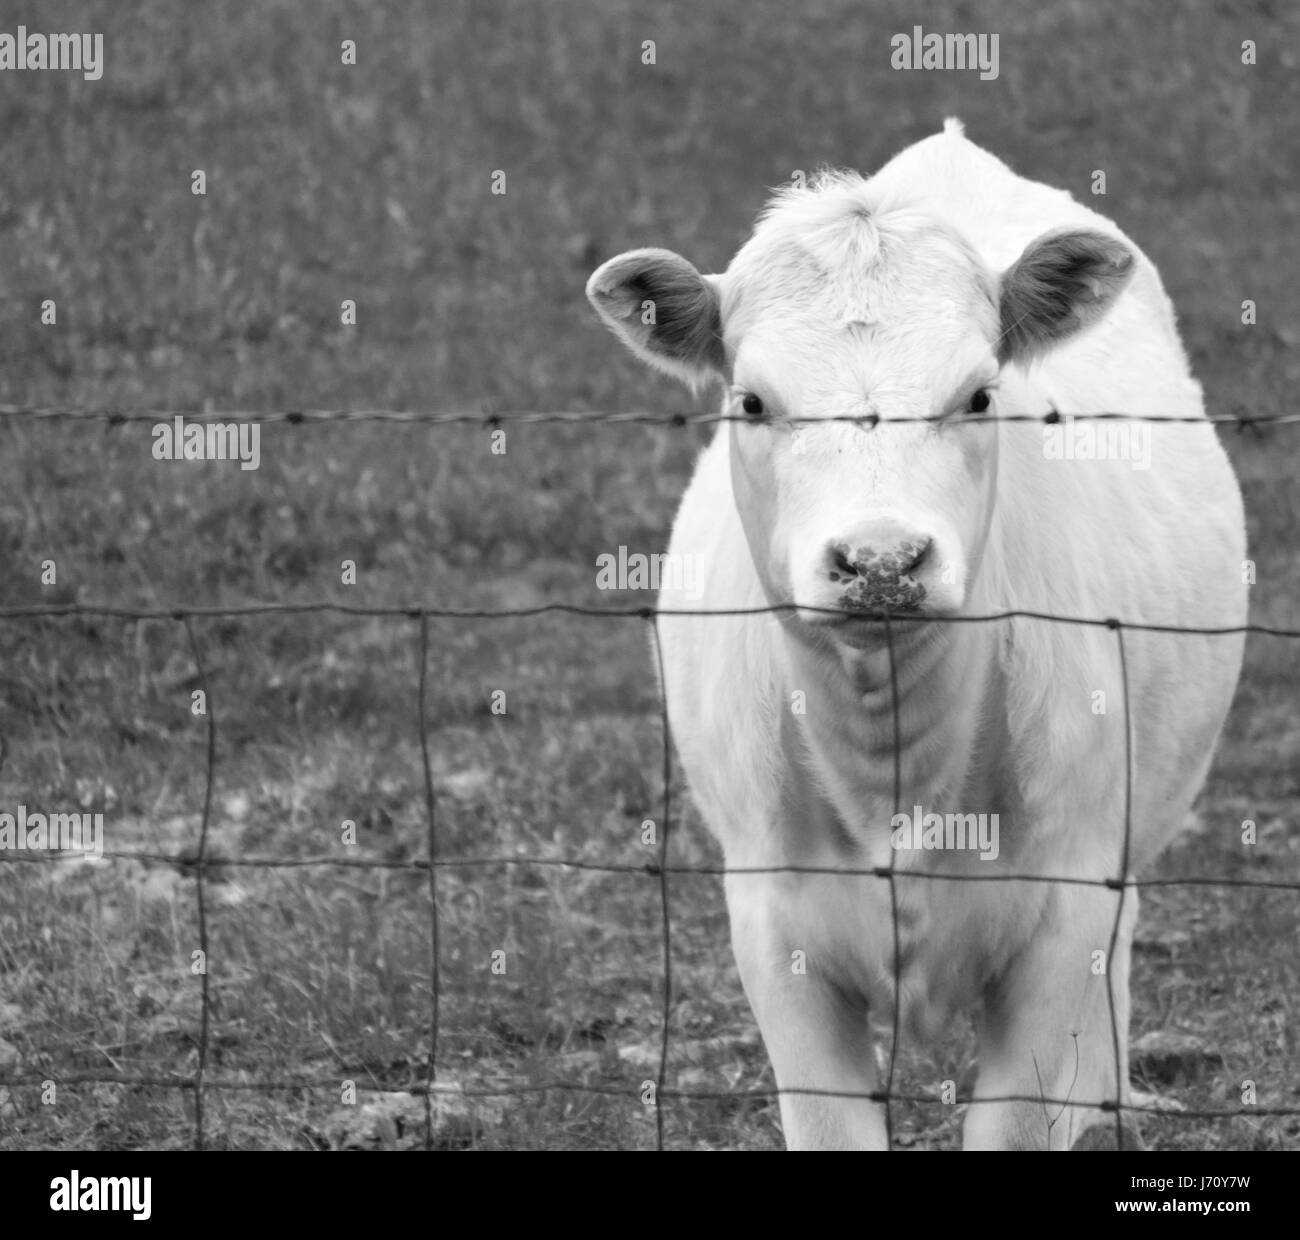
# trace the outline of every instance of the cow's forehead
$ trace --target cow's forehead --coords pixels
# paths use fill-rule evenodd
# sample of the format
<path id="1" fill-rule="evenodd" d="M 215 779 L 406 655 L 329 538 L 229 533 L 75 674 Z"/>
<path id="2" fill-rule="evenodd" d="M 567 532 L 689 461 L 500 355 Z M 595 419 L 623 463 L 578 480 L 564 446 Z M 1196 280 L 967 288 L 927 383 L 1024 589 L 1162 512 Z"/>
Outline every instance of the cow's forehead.
<path id="1" fill-rule="evenodd" d="M 863 392 L 882 384 L 908 384 L 920 390 L 946 389 L 992 356 L 999 322 L 987 274 L 944 240 L 922 237 L 905 252 L 895 252 L 858 279 L 837 278 L 798 248 L 754 256 L 759 261 L 729 270 L 723 298 L 723 329 L 731 356 L 760 359 L 763 372 L 778 368 L 769 380 L 812 399 L 817 391 L 848 386 Z"/>
<path id="2" fill-rule="evenodd" d="M 752 238 L 737 254 L 723 280 L 723 316 L 729 338 L 741 335 L 766 318 L 799 318 L 834 331 L 860 325 L 881 338 L 921 334 L 953 340 L 972 333 L 989 334 L 996 322 L 994 280 L 971 247 L 943 220 L 906 207 L 872 213 L 850 198 L 837 208 L 823 202 L 820 215 L 777 207 L 761 221 Z"/>

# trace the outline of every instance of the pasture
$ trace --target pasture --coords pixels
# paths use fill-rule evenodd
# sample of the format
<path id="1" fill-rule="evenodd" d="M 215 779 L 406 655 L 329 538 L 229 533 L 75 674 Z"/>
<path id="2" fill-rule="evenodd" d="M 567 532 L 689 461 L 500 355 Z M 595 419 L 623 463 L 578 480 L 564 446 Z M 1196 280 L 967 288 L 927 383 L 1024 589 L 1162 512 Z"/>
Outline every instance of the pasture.
<path id="1" fill-rule="evenodd" d="M 598 556 L 659 552 L 706 427 L 601 422 L 512 423 L 495 454 L 492 427 L 367 420 L 261 426 L 260 467 L 153 459 L 151 423 L 15 415 L 0 417 L 0 607 L 93 604 L 163 611 L 164 618 L 0 616 L 0 808 L 103 812 L 106 850 L 176 859 L 44 862 L 0 851 L 0 1149 L 156 1149 L 194 1145 L 194 1075 L 203 1059 L 204 1141 L 209 1148 L 654 1148 L 728 1149 L 781 1145 L 771 1074 L 732 961 L 716 851 L 673 775 L 668 852 L 671 873 L 668 1095 L 658 1116 L 639 1095 L 658 1074 L 665 1005 L 663 892 L 642 823 L 664 824 L 662 723 L 647 621 L 534 609 L 650 607 L 653 593 L 597 589 Z M 204 5 L 176 21 L 172 5 L 42 4 L 42 29 L 104 31 L 104 76 L 0 71 L 0 400 L 6 407 L 142 410 L 660 411 L 706 408 L 615 351 L 582 293 L 596 264 L 632 245 L 669 245 L 707 271 L 725 267 L 772 187 L 825 163 L 870 170 L 953 115 L 1015 170 L 1087 198 L 1101 168 L 1107 192 L 1098 202 L 1160 268 L 1211 414 L 1291 413 L 1300 376 L 1298 12 L 1280 3 L 1182 5 L 1155 19 L 1114 1 L 1041 4 L 508 3 Z M 1164 1149 L 1300 1149 L 1300 1099 L 1300 891 L 1174 884 L 1145 890 L 1133 960 L 1134 1083 L 1182 1109 L 1141 1119 L 1146 1143 Z M 1195 822 L 1154 876 L 1292 882 L 1300 878 L 1300 642 L 1256 635 Z M 1300 426 L 1220 430 L 1242 484 L 1255 571 L 1252 622 L 1300 629 Z M 970 1081 L 969 1030 L 954 1026 L 936 1056 L 901 1063 L 895 1110 L 899 1148 L 956 1148 L 961 1110 L 937 1101 L 942 1081 Z M 890 35 L 915 26 L 1000 33 L 1000 74 L 890 70 Z M 209 772 L 209 722 L 216 737 L 204 862 L 208 1022 L 203 1024 L 196 866 Z M 169 609 L 323 602 L 391 615 L 316 610 L 193 618 L 191 637 Z M 423 711 L 417 607 L 529 613 L 429 621 Z M 430 897 L 426 751 L 440 861 Z M 431 899 L 437 898 L 438 1021 L 433 1045 Z M 420 1096 L 434 1051 L 440 1094 L 430 1125 Z M 1199 1117 L 1240 1107 L 1249 1080 L 1259 1115 Z M 1257 40 L 1258 64 L 1241 64 L 1241 40 Z"/>

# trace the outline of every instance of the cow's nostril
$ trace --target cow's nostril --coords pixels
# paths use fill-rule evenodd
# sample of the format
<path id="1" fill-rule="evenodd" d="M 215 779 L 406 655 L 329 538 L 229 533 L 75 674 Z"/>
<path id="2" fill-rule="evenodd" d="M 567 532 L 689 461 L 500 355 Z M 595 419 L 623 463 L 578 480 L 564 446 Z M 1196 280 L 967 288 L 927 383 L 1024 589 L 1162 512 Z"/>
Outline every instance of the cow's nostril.
<path id="1" fill-rule="evenodd" d="M 829 577 L 831 581 L 852 580 L 858 576 L 858 570 L 850 558 L 850 552 L 848 546 L 844 544 L 839 544 L 831 546 L 831 561 L 829 571 Z"/>
<path id="2" fill-rule="evenodd" d="M 896 579 L 912 574 L 921 568 L 929 557 L 932 549 L 932 540 L 905 541 L 888 551 L 878 550 L 870 546 L 851 547 L 847 544 L 834 544 L 829 549 L 828 577 L 833 582 L 850 582 L 861 578 L 878 579 Z"/>
<path id="3" fill-rule="evenodd" d="M 932 541 L 928 540 L 917 548 L 915 544 L 905 542 L 902 547 L 904 561 L 910 556 L 910 562 L 905 562 L 901 568 L 901 572 L 910 574 L 921 567 L 929 556 L 932 546 Z"/>

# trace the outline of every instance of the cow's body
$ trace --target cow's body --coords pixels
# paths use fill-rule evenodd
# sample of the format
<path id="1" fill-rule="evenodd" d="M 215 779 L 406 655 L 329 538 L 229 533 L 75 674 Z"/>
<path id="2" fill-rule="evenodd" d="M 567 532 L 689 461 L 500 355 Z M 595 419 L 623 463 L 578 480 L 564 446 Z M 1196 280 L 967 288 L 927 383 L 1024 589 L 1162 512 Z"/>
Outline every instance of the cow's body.
<path id="1" fill-rule="evenodd" d="M 960 1010 L 975 1012 L 981 1042 L 977 1097 L 1024 1095 L 1031 1101 L 974 1103 L 967 1112 L 966 1147 L 1069 1147 L 1100 1111 L 1031 1099 L 1127 1100 L 1128 959 L 1138 894 L 1087 885 L 1002 880 L 1014 874 L 1102 879 L 1120 874 L 1125 848 L 1127 730 L 1133 751 L 1128 870 L 1140 870 L 1177 832 L 1204 777 L 1240 668 L 1241 638 L 1122 631 L 1128 703 L 1116 630 L 1027 618 L 917 623 L 904 613 L 849 644 L 792 616 L 660 617 L 665 687 L 673 732 L 694 797 L 731 870 L 793 866 L 864 870 L 893 867 L 894 881 L 829 873 L 730 873 L 725 883 L 735 952 L 777 1076 L 789 1144 L 884 1146 L 884 1109 L 875 1102 L 798 1091 L 881 1089 L 867 1019 L 888 1030 L 900 976 L 902 1037 L 930 1035 Z M 1245 621 L 1240 493 L 1210 425 L 1151 425 L 1149 469 L 1124 461 L 1048 460 L 1042 423 L 1000 421 L 950 432 L 927 425 L 815 426 L 806 442 L 833 492 L 845 458 L 865 451 L 862 436 L 899 436 L 900 459 L 923 462 L 936 434 L 996 436 L 995 465 L 972 465 L 991 498 L 954 561 L 961 599 L 947 614 L 975 616 L 1011 610 L 1169 626 L 1229 626 Z M 952 226 L 992 272 L 1004 272 L 1044 231 L 1078 227 L 1119 240 L 1137 256 L 1127 284 L 1091 330 L 1065 338 L 1033 364 L 1008 358 L 998 376 L 997 413 L 1098 412 L 1199 416 L 1203 408 L 1156 271 L 1113 225 L 1061 192 L 1019 178 L 952 126 L 901 153 L 860 191 L 873 202 L 905 201 Z M 749 490 L 738 500 L 736 478 L 755 475 L 735 437 L 777 433 L 724 423 L 701 458 L 674 525 L 671 553 L 694 558 L 703 598 L 664 591 L 662 609 L 706 612 L 812 600 L 792 591 L 763 578 Z M 891 847 L 891 817 L 916 806 L 937 813 L 998 815 L 997 854 Z M 761 282 L 772 258 L 741 253 L 720 286 L 727 365 L 734 363 L 739 324 L 757 316 L 735 293 L 737 282 Z M 906 510 L 908 492 L 864 460 L 855 475 L 892 515 Z M 823 502 L 812 494 L 795 503 L 785 483 L 776 537 Z M 842 411 L 843 377 L 819 390 L 819 410 Z M 901 394 L 880 416 L 917 407 Z M 915 589 L 920 566 L 890 580 Z M 947 598 L 936 574 L 928 593 Z"/>

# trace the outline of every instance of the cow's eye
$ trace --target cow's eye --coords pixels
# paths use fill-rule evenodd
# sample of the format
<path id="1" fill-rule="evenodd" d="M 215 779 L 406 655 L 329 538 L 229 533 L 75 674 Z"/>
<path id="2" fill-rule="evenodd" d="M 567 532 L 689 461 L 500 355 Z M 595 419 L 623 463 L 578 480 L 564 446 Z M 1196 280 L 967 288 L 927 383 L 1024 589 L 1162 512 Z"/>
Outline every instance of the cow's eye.
<path id="1" fill-rule="evenodd" d="M 978 389 L 972 395 L 968 403 L 968 412 L 977 414 L 985 412 L 989 408 L 991 401 L 990 395 L 986 389 Z"/>
<path id="2" fill-rule="evenodd" d="M 751 393 L 748 393 L 743 396 L 741 404 L 742 410 L 747 416 L 758 418 L 765 412 L 762 400 L 757 396 Z"/>

